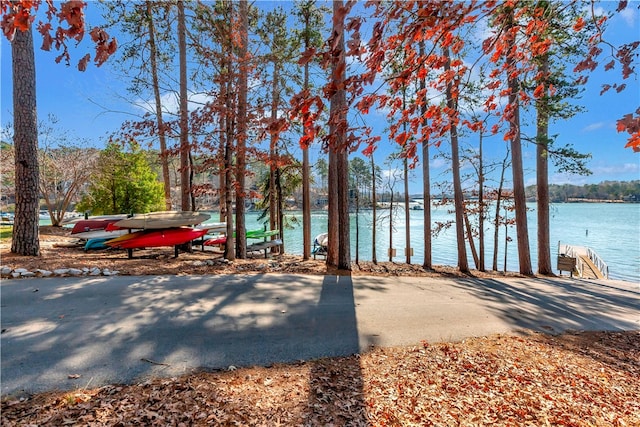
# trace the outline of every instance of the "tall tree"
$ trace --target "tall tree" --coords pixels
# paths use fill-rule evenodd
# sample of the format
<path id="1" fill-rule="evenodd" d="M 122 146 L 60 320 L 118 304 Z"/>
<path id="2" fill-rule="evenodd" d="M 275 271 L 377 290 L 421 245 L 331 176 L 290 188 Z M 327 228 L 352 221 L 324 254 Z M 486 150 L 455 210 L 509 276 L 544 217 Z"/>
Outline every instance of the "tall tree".
<path id="1" fill-rule="evenodd" d="M 122 142 L 110 142 L 101 153 L 92 174 L 87 194 L 81 201 L 78 206 L 81 210 L 89 211 L 97 215 L 101 214 L 144 213 L 162 208 L 163 202 L 163 189 L 162 183 L 158 181 L 157 172 L 152 168 L 149 160 L 150 154 L 141 149 L 137 143 L 132 141 L 128 144 L 123 144 L 128 147 L 123 150 Z M 132 175 L 137 178 L 132 180 Z"/>
<path id="2" fill-rule="evenodd" d="M 165 210 L 171 210 L 172 206 L 171 191 L 171 184 L 169 170 L 169 163 L 166 138 L 166 132 L 163 117 L 158 68 L 158 48 L 156 40 L 156 31 L 154 19 L 153 8 L 154 2 L 150 0 L 146 0 L 145 5 L 145 17 L 147 21 L 149 46 L 149 59 L 151 70 L 152 84 L 155 103 L 155 111 L 157 126 L 157 131 L 160 148 L 160 155 L 164 188 L 165 204 Z"/>
<path id="3" fill-rule="evenodd" d="M 38 195 L 37 126 L 36 99 L 35 64 L 32 30 L 33 13 L 41 3 L 22 0 L 13 2 L 2 2 L 1 9 L 2 15 L 1 26 L 4 33 L 12 43 L 13 104 L 14 108 L 14 134 L 16 195 L 21 194 L 16 201 L 16 214 L 11 251 L 23 255 L 39 255 L 38 214 Z M 54 29 L 50 23 L 37 25 L 43 37 L 42 49 L 50 50 L 52 46 L 63 51 L 55 60 L 64 60 L 68 65 L 70 58 L 66 43 L 67 39 L 81 40 L 85 32 L 83 9 L 86 3 L 78 2 L 62 2 L 58 10 L 52 2 L 48 2 L 47 18 L 51 22 L 55 16 L 61 23 L 68 24 L 67 28 L 58 27 Z M 117 42 L 101 29 L 96 27 L 91 32 L 91 38 L 96 44 L 96 53 L 93 61 L 100 67 L 117 48 Z M 78 62 L 78 70 L 84 71 L 91 57 L 88 53 Z"/>
<path id="4" fill-rule="evenodd" d="M 346 72 L 346 57 L 344 36 L 345 24 L 345 17 L 348 13 L 351 6 L 345 6 L 342 0 L 333 0 L 333 7 L 332 26 L 333 32 L 328 44 L 331 48 L 331 77 L 329 86 L 330 104 L 329 133 L 330 133 L 329 152 L 329 249 L 327 257 L 327 264 L 345 270 L 351 270 L 349 204 L 349 178 L 347 138 L 347 107 L 345 86 Z"/>
<path id="5" fill-rule="evenodd" d="M 189 131 L 188 93 L 187 56 L 186 29 L 186 20 L 184 0 L 177 0 L 178 19 L 177 23 L 178 39 L 179 65 L 179 103 L 180 107 L 179 112 L 180 144 L 180 172 L 181 194 L 181 210 L 186 211 L 191 210 L 191 191 L 189 158 L 190 154 Z"/>
<path id="6" fill-rule="evenodd" d="M 429 147 L 430 143 L 429 139 L 426 135 L 422 140 L 422 148 L 421 152 L 422 156 L 423 194 L 424 207 L 423 216 L 424 224 L 423 229 L 424 251 L 423 268 L 429 270 L 433 270 L 432 257 L 431 213 L 431 193 L 430 170 L 430 158 Z M 420 107 L 422 126 L 420 131 L 426 133 L 428 129 L 428 124 L 426 116 L 428 106 L 428 102 L 423 102 Z M 426 98 L 426 73 L 423 73 L 419 78 L 419 93 Z M 419 43 L 419 54 L 422 58 L 425 54 L 425 43 L 422 39 Z"/>
<path id="7" fill-rule="evenodd" d="M 304 52 L 317 48 L 322 45 L 322 36 L 319 29 L 324 25 L 324 15 L 322 10 L 317 7 L 315 0 L 302 0 L 295 3 L 295 12 L 303 26 L 300 36 Z M 303 224 L 303 260 L 309 260 L 311 253 L 311 246 L 312 240 L 311 231 L 310 178 L 309 145 L 314 141 L 310 140 L 302 144 L 303 165 L 302 166 L 302 192 L 303 206 L 302 210 Z M 303 81 L 302 90 L 308 92 L 311 90 L 310 77 L 310 63 L 306 61 L 303 65 Z M 303 135 L 312 134 L 309 128 L 310 124 L 304 121 L 303 126 Z"/>
<path id="8" fill-rule="evenodd" d="M 39 235 L 39 169 L 37 152 L 38 146 L 38 132 L 37 125 L 35 59 L 31 23 L 27 29 L 16 31 L 12 43 L 13 106 L 14 120 L 15 178 L 15 193 L 16 197 L 14 226 L 12 238 L 11 251 L 18 254 L 36 256 L 40 254 Z"/>
<path id="9" fill-rule="evenodd" d="M 464 219 L 464 200 L 461 182 L 458 131 L 456 120 L 451 120 L 448 126 L 450 135 L 452 174 L 454 189 L 455 222 L 457 241 L 457 264 L 460 271 L 465 272 L 469 271 L 465 242 Z M 445 91 L 447 106 L 450 114 L 457 116 L 458 108 L 457 94 L 458 88 L 454 86 L 454 82 L 451 78 L 447 83 Z M 451 72 L 451 60 L 449 46 L 443 48 L 443 55 L 445 59 L 444 67 L 445 73 Z"/>
<path id="10" fill-rule="evenodd" d="M 238 12 L 239 24 L 239 37 L 238 56 L 239 60 L 238 87 L 238 132 L 236 138 L 236 186 L 235 190 L 236 200 L 236 230 L 237 236 L 246 236 L 245 211 L 245 205 L 246 193 L 245 185 L 246 163 L 246 143 L 248 135 L 248 89 L 249 59 L 248 50 L 249 12 L 247 0 L 240 0 Z M 247 244 L 245 238 L 239 238 L 236 242 L 236 256 L 241 259 L 247 258 Z"/>

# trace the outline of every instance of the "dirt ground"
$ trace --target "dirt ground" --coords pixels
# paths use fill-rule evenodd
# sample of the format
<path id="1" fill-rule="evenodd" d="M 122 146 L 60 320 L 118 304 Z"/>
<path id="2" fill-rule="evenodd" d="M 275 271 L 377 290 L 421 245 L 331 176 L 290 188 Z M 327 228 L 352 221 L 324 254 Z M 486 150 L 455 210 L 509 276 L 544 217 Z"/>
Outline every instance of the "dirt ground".
<path id="1" fill-rule="evenodd" d="M 264 252 L 249 254 L 249 259 L 225 262 L 221 250 L 203 252 L 197 245 L 192 252 L 180 252 L 176 259 L 173 248 L 157 248 L 146 250 L 135 250 L 130 260 L 125 250 L 111 249 L 85 251 L 76 238 L 70 235 L 70 230 L 62 228 L 46 226 L 40 228 L 41 255 L 37 257 L 25 257 L 10 253 L 10 239 L 0 242 L 0 265 L 12 268 L 25 268 L 31 271 L 38 269 L 53 271 L 58 268 L 107 268 L 122 275 L 154 275 L 159 274 L 188 275 L 243 273 L 265 273 L 272 272 L 298 274 L 346 274 L 327 267 L 325 260 L 321 257 L 304 261 L 300 255 L 278 254 L 271 254 L 265 259 Z M 352 265 L 351 275 L 366 275 L 448 277 L 504 277 L 503 273 L 473 271 L 469 274 L 462 274 L 453 266 L 435 266 L 434 271 L 427 271 L 420 265 L 402 263 L 362 261 Z M 509 276 L 519 276 L 515 273 L 508 273 Z"/>
<path id="2" fill-rule="evenodd" d="M 525 331 L 522 336 L 498 335 L 470 339 L 453 343 L 417 343 L 413 346 L 397 348 L 373 348 L 365 354 L 265 367 L 253 367 L 212 372 L 201 372 L 177 378 L 158 378 L 135 384 L 115 384 L 97 388 L 84 388 L 80 377 L 77 389 L 38 394 L 2 397 L 0 424 L 4 426 L 54 426 L 67 425 L 90 426 L 168 425 L 177 426 L 243 425 L 254 426 L 481 426 L 485 425 L 508 426 L 640 426 L 640 331 L 622 332 L 579 332 L 557 336 Z M 216 274 L 240 272 L 279 272 L 313 274 L 333 274 L 322 260 L 302 261 L 301 257 L 284 255 L 225 263 L 219 253 L 182 253 L 175 260 L 172 250 L 163 248 L 136 252 L 131 260 L 124 251 L 86 251 L 70 245 L 74 240 L 65 231 L 45 226 L 41 231 L 42 257 L 18 257 L 9 253 L 9 242 L 0 243 L 1 264 L 15 268 L 41 269 L 96 267 L 118 270 L 122 274 Z M 418 266 L 391 263 L 360 263 L 351 274 L 434 276 L 460 276 L 453 267 L 440 267 L 430 273 Z M 490 273 L 472 272 L 473 277 L 481 277 Z"/>

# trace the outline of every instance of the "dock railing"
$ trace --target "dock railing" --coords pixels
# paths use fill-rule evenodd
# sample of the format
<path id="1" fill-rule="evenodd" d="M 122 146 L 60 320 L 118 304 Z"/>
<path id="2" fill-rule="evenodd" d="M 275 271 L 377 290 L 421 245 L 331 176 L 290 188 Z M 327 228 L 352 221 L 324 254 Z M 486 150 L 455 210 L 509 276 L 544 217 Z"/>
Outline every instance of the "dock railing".
<path id="1" fill-rule="evenodd" d="M 608 266 L 596 252 L 590 248 L 587 248 L 587 255 L 589 258 L 600 271 L 604 276 L 607 280 L 609 277 L 609 270 Z"/>
<path id="2" fill-rule="evenodd" d="M 580 258 L 579 255 L 574 247 L 570 245 L 565 245 L 565 253 L 564 255 L 568 257 L 575 258 L 577 261 L 575 266 L 577 273 L 578 277 L 583 277 L 583 267 L 582 262 L 579 261 Z"/>
<path id="3" fill-rule="evenodd" d="M 584 265 L 585 261 L 580 256 L 586 256 L 607 280 L 609 277 L 609 270 L 608 266 L 604 261 L 592 248 L 580 246 L 574 246 L 567 244 L 562 244 L 558 241 L 558 255 L 573 258 L 576 260 L 575 267 L 575 271 L 579 277 L 584 277 Z"/>

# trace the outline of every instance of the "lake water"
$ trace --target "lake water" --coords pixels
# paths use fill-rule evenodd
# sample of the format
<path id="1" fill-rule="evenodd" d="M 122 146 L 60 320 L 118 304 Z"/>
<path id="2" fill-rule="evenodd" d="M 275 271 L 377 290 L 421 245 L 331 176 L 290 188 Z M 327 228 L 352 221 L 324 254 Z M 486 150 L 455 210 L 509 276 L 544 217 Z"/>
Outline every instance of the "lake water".
<path id="1" fill-rule="evenodd" d="M 551 205 L 550 222 L 550 233 L 552 264 L 555 269 L 558 243 L 589 247 L 596 251 L 609 267 L 610 278 L 640 282 L 640 204 L 594 203 L 563 203 Z M 452 226 L 433 238 L 432 260 L 434 265 L 457 265 L 455 230 Z M 422 264 L 424 257 L 423 228 L 423 211 L 410 210 L 410 225 L 411 245 L 415 253 L 411 258 L 412 264 Z M 302 255 L 302 214 L 298 211 L 287 212 L 288 218 L 299 223 L 295 228 L 284 230 L 285 252 Z M 371 246 L 372 211 L 360 212 L 359 258 L 364 261 L 371 260 Z M 388 261 L 389 235 L 389 210 L 378 210 L 377 261 Z M 401 263 L 407 261 L 404 254 L 405 242 L 404 209 L 394 209 L 397 215 L 393 222 L 394 226 L 392 241 L 397 254 L 393 261 Z M 535 203 L 530 203 L 528 216 L 529 236 L 533 270 L 537 271 L 537 233 Z M 514 227 L 510 227 L 508 232 L 513 240 L 507 244 L 507 271 L 518 271 L 517 250 Z M 327 213 L 322 211 L 313 211 L 312 216 L 311 233 L 312 237 L 327 231 Z M 486 248 L 485 265 L 489 270 L 492 264 L 493 244 L 493 227 L 488 227 L 485 233 Z M 432 207 L 432 222 L 443 222 L 453 218 L 453 214 L 448 213 L 449 207 Z M 498 269 L 502 271 L 504 260 L 504 227 L 501 227 L 499 236 Z M 259 214 L 255 212 L 247 212 L 247 230 L 262 228 L 262 224 L 257 221 Z M 351 255 L 355 258 L 355 213 L 350 218 L 352 232 Z M 470 267 L 474 268 L 471 252 L 467 247 Z M 217 212 L 210 221 L 219 221 Z"/>

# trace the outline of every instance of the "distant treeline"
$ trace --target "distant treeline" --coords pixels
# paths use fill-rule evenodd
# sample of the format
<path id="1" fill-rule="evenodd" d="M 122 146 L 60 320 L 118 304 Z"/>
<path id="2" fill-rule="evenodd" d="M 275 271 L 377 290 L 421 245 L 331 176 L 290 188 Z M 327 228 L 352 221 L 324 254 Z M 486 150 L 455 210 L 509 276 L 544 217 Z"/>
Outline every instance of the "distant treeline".
<path id="1" fill-rule="evenodd" d="M 586 184 L 582 186 L 567 184 L 559 185 L 555 184 L 549 185 L 549 190 L 551 202 L 576 202 L 584 200 L 589 201 L 608 201 L 631 202 L 640 202 L 640 180 L 618 182 L 620 181 L 605 181 L 598 184 Z M 527 187 L 527 197 L 535 199 L 536 193 L 536 185 Z"/>

